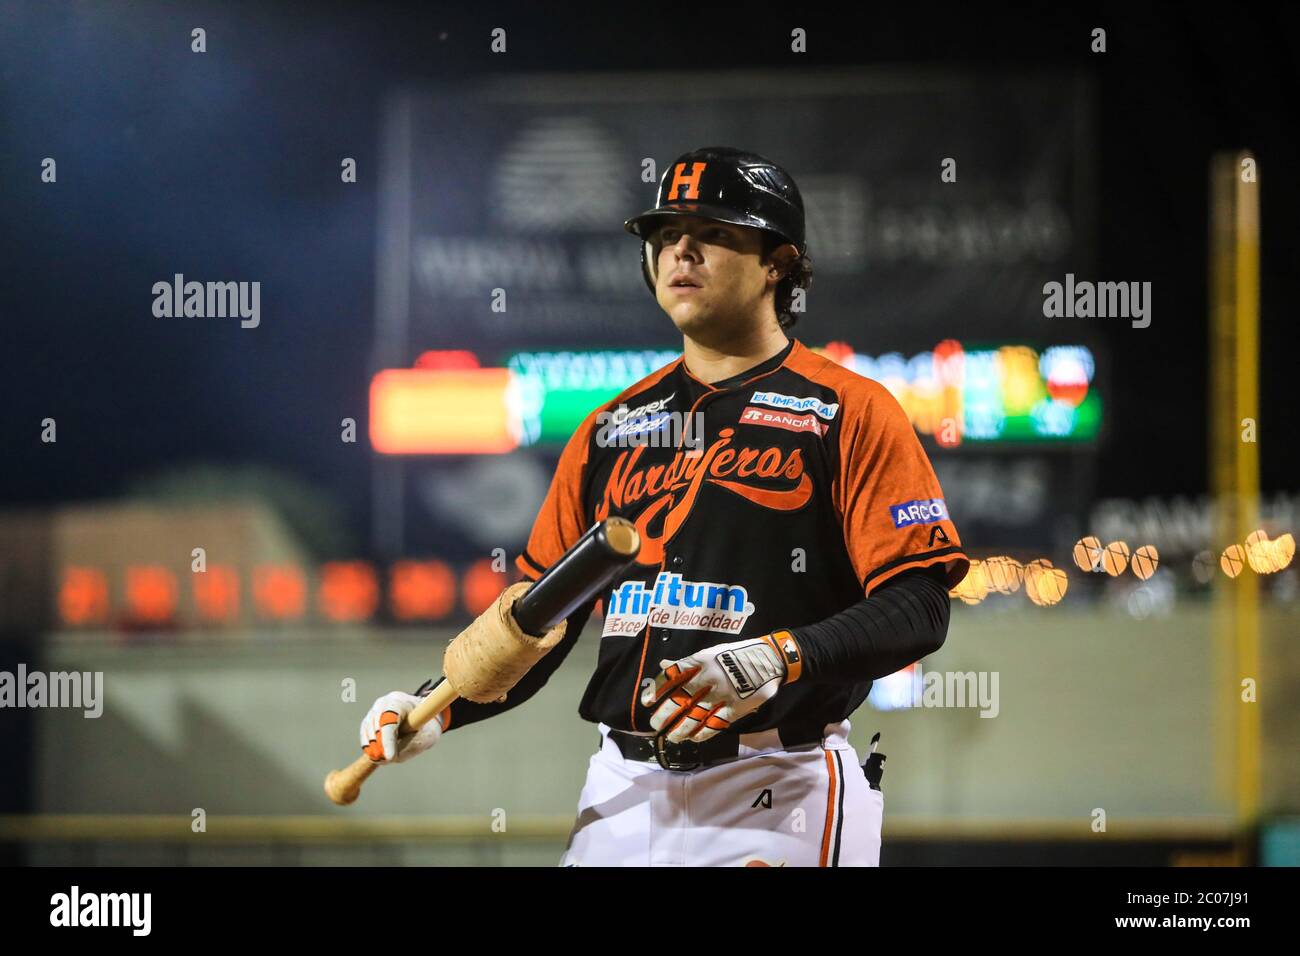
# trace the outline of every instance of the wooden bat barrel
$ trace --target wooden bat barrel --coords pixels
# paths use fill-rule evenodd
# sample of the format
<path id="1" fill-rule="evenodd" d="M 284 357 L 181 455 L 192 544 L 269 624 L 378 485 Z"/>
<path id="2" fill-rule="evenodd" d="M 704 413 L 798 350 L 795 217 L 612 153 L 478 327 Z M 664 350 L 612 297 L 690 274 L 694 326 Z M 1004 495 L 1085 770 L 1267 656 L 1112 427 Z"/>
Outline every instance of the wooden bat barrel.
<path id="1" fill-rule="evenodd" d="M 525 633 L 540 636 L 608 588 L 636 557 L 640 548 L 639 534 L 631 522 L 619 517 L 613 517 L 594 525 L 544 573 L 512 607 L 516 622 Z M 364 781 L 381 765 L 363 754 L 347 767 L 333 771 L 326 777 L 324 788 L 329 800 L 338 805 L 346 805 L 356 801 Z M 403 720 L 399 728 L 399 736 L 415 732 L 451 704 L 458 696 L 445 679 L 440 679 L 430 692 Z"/>

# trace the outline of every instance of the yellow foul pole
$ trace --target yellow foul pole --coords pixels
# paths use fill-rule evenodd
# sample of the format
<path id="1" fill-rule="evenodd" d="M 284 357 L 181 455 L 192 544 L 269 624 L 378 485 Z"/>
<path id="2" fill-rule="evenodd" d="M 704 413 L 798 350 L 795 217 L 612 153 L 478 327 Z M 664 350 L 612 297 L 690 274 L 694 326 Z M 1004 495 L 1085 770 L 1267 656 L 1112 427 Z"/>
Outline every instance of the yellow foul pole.
<path id="1" fill-rule="evenodd" d="M 1258 168 L 1253 154 L 1240 152 L 1216 155 L 1211 168 L 1210 403 L 1210 475 L 1215 506 L 1213 549 L 1220 551 L 1233 544 L 1244 547 L 1245 538 L 1258 527 L 1259 491 L 1259 233 Z M 1251 827 L 1258 817 L 1260 800 L 1259 633 L 1259 579 L 1248 563 L 1235 578 L 1216 576 L 1213 612 L 1215 663 L 1214 701 L 1216 773 L 1220 798 L 1232 800 L 1240 826 Z"/>

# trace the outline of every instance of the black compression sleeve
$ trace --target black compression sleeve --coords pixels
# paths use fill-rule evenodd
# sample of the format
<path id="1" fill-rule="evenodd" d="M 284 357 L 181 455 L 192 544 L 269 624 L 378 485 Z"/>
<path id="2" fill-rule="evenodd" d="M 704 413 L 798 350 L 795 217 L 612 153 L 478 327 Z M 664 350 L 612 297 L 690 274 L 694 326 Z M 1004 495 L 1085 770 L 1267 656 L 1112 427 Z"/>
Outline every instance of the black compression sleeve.
<path id="1" fill-rule="evenodd" d="M 818 623 L 791 629 L 803 656 L 803 680 L 830 683 L 861 683 L 891 674 L 941 648 L 946 637 L 950 613 L 950 599 L 941 567 L 904 571 L 878 587 L 869 597 Z"/>

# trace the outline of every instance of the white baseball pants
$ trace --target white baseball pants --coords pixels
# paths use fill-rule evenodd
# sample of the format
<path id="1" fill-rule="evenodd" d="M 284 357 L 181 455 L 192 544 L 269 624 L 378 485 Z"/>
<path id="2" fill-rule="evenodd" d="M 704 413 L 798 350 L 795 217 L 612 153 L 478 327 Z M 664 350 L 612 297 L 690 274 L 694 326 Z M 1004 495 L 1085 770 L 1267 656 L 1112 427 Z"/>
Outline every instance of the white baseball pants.
<path id="1" fill-rule="evenodd" d="M 869 787 L 854 749 L 848 743 L 849 722 L 828 725 L 822 743 L 791 751 L 782 749 L 775 731 L 742 736 L 738 759 L 688 772 L 663 770 L 656 763 L 625 760 L 601 723 L 601 748 L 591 757 L 575 823 L 561 866 L 879 866 L 884 794 Z"/>

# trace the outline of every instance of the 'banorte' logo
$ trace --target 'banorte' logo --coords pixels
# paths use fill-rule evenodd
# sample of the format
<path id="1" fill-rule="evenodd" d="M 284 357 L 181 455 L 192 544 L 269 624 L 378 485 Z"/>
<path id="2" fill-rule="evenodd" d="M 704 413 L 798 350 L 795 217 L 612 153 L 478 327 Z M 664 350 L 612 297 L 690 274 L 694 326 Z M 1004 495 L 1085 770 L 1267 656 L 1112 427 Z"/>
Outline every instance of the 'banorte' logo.
<path id="1" fill-rule="evenodd" d="M 742 412 L 738 423 L 775 427 L 796 433 L 811 432 L 820 436 L 824 436 L 829 426 L 823 423 L 812 413 L 799 414 L 747 406 Z"/>

